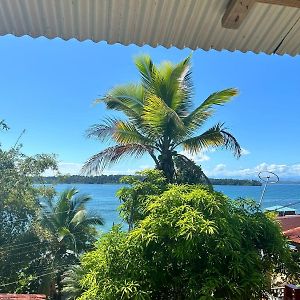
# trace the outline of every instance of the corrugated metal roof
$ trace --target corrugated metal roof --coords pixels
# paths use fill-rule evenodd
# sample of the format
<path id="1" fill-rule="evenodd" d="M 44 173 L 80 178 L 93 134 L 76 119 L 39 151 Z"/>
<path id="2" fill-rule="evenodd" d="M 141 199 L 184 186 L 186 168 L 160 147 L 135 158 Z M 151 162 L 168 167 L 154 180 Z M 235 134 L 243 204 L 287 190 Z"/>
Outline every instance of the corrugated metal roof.
<path id="1" fill-rule="evenodd" d="M 180 49 L 187 47 L 191 49 L 201 48 L 205 50 L 214 49 L 219 50 L 226 49 L 231 51 L 238 50 L 245 52 L 247 51 L 295 55 L 300 53 L 300 9 L 275 5 L 256 3 L 239 29 L 235 30 L 223 28 L 220 23 L 229 0 L 0 0 L 0 35 L 13 34 L 17 36 L 28 35 L 35 37 L 44 36 L 50 38 L 59 37 L 66 40 L 73 38 L 80 40 L 106 41 L 110 44 L 119 43 L 126 45 L 133 43 L 139 45 L 148 44 L 155 47 L 159 45 L 167 47 L 175 46 Z"/>

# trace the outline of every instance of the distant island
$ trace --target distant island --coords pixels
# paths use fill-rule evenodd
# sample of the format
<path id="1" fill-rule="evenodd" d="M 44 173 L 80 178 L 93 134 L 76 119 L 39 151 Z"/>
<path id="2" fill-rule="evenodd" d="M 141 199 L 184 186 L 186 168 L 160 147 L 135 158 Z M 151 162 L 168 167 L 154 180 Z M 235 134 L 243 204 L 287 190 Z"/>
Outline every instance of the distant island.
<path id="1" fill-rule="evenodd" d="M 120 178 L 128 175 L 111 175 L 89 176 L 71 175 L 69 176 L 60 176 L 42 177 L 42 181 L 47 184 L 63 184 L 61 183 L 68 184 L 120 184 Z M 261 186 L 261 182 L 256 180 L 238 179 L 220 179 L 210 178 L 211 185 L 225 185 L 248 186 Z M 35 181 L 39 184 L 40 182 Z M 135 176 L 134 174 L 130 176 Z"/>

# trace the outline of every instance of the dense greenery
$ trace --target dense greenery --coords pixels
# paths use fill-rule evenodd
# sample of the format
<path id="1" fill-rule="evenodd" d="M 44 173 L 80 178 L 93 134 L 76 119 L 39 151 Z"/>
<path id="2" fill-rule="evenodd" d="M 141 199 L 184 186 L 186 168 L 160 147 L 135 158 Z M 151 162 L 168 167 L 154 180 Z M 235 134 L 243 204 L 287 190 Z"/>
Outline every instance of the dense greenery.
<path id="1" fill-rule="evenodd" d="M 68 176 L 62 176 L 54 177 L 56 176 L 46 177 L 42 178 L 43 182 L 49 184 L 58 184 L 62 183 L 69 184 L 119 184 L 124 176 L 129 177 L 142 178 L 137 175 L 111 175 L 89 176 L 72 175 Z M 208 178 L 209 182 L 213 185 L 231 185 L 254 186 L 260 186 L 261 184 L 258 180 L 236 179 L 220 179 Z M 183 174 L 182 176 L 187 173 L 188 177 L 184 179 L 184 182 L 192 184 L 194 180 L 201 181 L 205 183 L 206 181 L 203 176 L 203 173 L 200 173 L 200 177 L 199 179 L 188 169 L 184 169 L 182 173 L 178 173 L 179 175 Z M 181 181 L 180 176 L 178 178 L 179 184 Z M 35 181 L 38 182 L 38 180 Z"/>
<path id="2" fill-rule="evenodd" d="M 37 186 L 33 184 L 35 180 L 43 181 L 41 175 L 47 169 L 57 170 L 56 161 L 52 155 L 44 155 L 27 156 L 21 153 L 18 147 L 6 151 L 0 148 L 0 257 L 0 292 L 34 293 L 41 292 L 52 296 L 52 299 L 60 299 L 60 292 L 61 286 L 60 282 L 62 273 L 72 265 L 79 262 L 79 255 L 92 248 L 97 236 L 94 224 L 102 224 L 101 218 L 88 215 L 84 205 L 92 199 L 85 195 L 78 195 L 77 191 L 73 189 L 65 191 L 57 198 L 53 187 Z M 42 202 L 48 205 L 41 206 Z"/>
<path id="3" fill-rule="evenodd" d="M 241 152 L 241 148 L 234 136 L 226 130 L 223 123 L 218 123 L 200 133 L 206 121 L 213 115 L 215 106 L 227 103 L 233 96 L 237 95 L 237 90 L 232 88 L 220 91 L 212 94 L 196 108 L 192 110 L 193 87 L 191 75 L 191 61 L 190 56 L 177 64 L 169 62 L 164 62 L 159 66 L 154 65 L 150 57 L 144 55 L 136 58 L 135 63 L 140 75 L 141 81 L 137 84 L 129 84 L 115 87 L 97 102 L 106 104 L 107 109 L 122 112 L 126 117 L 126 121 L 118 116 L 106 119 L 103 123 L 92 126 L 88 131 L 88 136 L 103 141 L 112 142 L 114 145 L 91 157 L 85 164 L 83 169 L 87 174 L 100 172 L 109 165 L 117 162 L 126 155 L 137 157 L 147 154 L 153 159 L 157 169 L 162 170 L 168 182 L 175 182 L 176 167 L 174 159 L 184 164 L 190 160 L 177 150 L 183 149 L 189 153 L 194 154 L 208 147 L 221 147 L 229 149 L 239 158 Z"/>
<path id="4" fill-rule="evenodd" d="M 79 255 L 93 248 L 93 245 L 96 241 L 97 233 L 95 225 L 103 225 L 103 220 L 98 216 L 93 216 L 88 213 L 85 208 L 85 204 L 91 200 L 90 196 L 83 194 L 79 194 L 75 188 L 63 191 L 57 199 L 49 198 L 42 204 L 43 209 L 40 218 L 41 225 L 49 232 L 50 246 L 47 250 L 51 249 L 51 263 L 53 268 L 57 271 L 53 277 L 53 285 L 56 289 L 50 293 L 54 295 L 58 294 L 62 287 L 61 282 L 61 276 L 68 268 L 78 262 Z"/>
<path id="5" fill-rule="evenodd" d="M 262 213 L 254 202 L 247 200 L 233 201 L 220 193 L 212 191 L 200 185 L 167 185 L 165 180 L 156 172 L 146 174 L 146 180 L 138 182 L 130 178 L 132 187 L 125 187 L 119 193 L 124 204 L 122 209 L 125 220 L 129 219 L 134 205 L 134 223 L 131 230 L 126 233 L 116 226 L 109 232 L 103 235 L 97 244 L 97 249 L 84 255 L 81 260 L 81 288 L 83 292 L 79 298 L 81 300 L 118 299 L 259 299 L 265 291 L 269 290 L 271 282 L 271 275 L 277 272 L 288 274 L 293 264 L 291 254 L 278 226 L 273 217 Z M 136 193 L 143 191 L 143 195 L 136 197 Z"/>
<path id="6" fill-rule="evenodd" d="M 45 231 L 36 220 L 39 212 L 39 197 L 52 196 L 53 192 L 51 189 L 37 188 L 33 187 L 32 182 L 32 176 L 38 176 L 45 170 L 49 168 L 56 168 L 56 163 L 53 157 L 45 155 L 38 155 L 31 157 L 26 156 L 20 153 L 19 149 L 12 149 L 5 151 L 0 148 L 0 249 L 1 253 L 0 268 L 0 281 L 2 285 L 17 281 L 16 283 L 5 286 L 0 286 L 0 291 L 26 291 L 38 286 L 33 280 L 37 274 L 41 274 L 48 271 L 43 269 L 48 258 L 41 256 L 45 251 L 47 235 Z"/>

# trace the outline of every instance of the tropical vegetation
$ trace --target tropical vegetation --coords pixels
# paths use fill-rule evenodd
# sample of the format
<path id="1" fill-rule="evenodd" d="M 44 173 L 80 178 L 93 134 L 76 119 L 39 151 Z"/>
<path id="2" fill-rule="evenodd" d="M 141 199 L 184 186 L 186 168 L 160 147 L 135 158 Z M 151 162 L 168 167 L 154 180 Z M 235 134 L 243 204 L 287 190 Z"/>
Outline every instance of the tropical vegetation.
<path id="1" fill-rule="evenodd" d="M 166 180 L 157 171 L 146 174 L 146 180 L 132 183 L 132 187 L 126 187 L 119 193 L 126 204 L 126 198 L 130 205 L 123 207 L 126 219 L 130 216 L 132 200 L 136 200 L 132 230 L 126 233 L 118 226 L 113 227 L 111 231 L 103 235 L 97 244 L 96 249 L 83 255 L 81 259 L 81 296 L 77 299 L 84 300 L 109 299 L 244 299 L 259 299 L 270 289 L 271 275 L 278 272 L 289 275 L 293 261 L 291 253 L 278 225 L 272 216 L 262 213 L 254 201 L 246 200 L 233 201 L 222 194 L 200 185 L 166 185 Z M 144 194 L 137 199 L 132 197 L 144 187 Z M 300 274 L 298 269 L 296 276 Z"/>
<path id="2" fill-rule="evenodd" d="M 88 213 L 85 206 L 92 199 L 89 195 L 79 194 L 79 191 L 74 188 L 70 189 L 67 189 L 60 194 L 58 199 L 52 198 L 46 198 L 42 205 L 42 210 L 39 219 L 42 227 L 46 229 L 50 239 L 51 259 L 53 268 L 58 271 L 52 277 L 52 286 L 55 289 L 49 293 L 55 295 L 58 299 L 62 286 L 61 280 L 63 272 L 67 270 L 71 266 L 75 265 L 79 260 L 80 255 L 87 251 L 92 249 L 97 237 L 97 231 L 95 226 L 103 225 L 103 219 L 99 216 Z"/>
<path id="3" fill-rule="evenodd" d="M 162 170 L 168 182 L 176 182 L 176 167 L 174 159 L 179 162 L 184 163 L 190 160 L 178 150 L 183 149 L 189 153 L 194 154 L 209 147 L 222 147 L 232 150 L 236 157 L 241 156 L 241 148 L 235 137 L 227 131 L 223 123 L 218 123 L 201 132 L 199 131 L 213 114 L 215 106 L 222 105 L 228 102 L 232 97 L 237 95 L 237 90 L 233 88 L 226 89 L 212 94 L 193 110 L 192 107 L 192 99 L 194 95 L 191 68 L 191 56 L 178 63 L 164 62 L 159 66 L 154 65 L 150 57 L 146 55 L 135 58 L 135 64 L 142 80 L 137 84 L 130 84 L 118 86 L 109 91 L 105 96 L 96 102 L 105 104 L 107 109 L 123 113 L 125 117 L 109 117 L 101 123 L 91 126 L 87 132 L 87 136 L 105 142 L 113 143 L 113 145 L 94 155 L 84 164 L 83 171 L 88 174 L 98 173 L 111 164 L 118 162 L 122 157 L 129 156 L 140 157 L 145 154 L 151 155 L 157 169 Z"/>
<path id="4" fill-rule="evenodd" d="M 141 78 L 140 83 L 117 86 L 97 101 L 119 114 L 91 127 L 87 136 L 111 143 L 107 148 L 90 158 L 83 167 L 83 171 L 90 175 L 99 173 L 106 167 L 127 156 L 139 157 L 145 154 L 149 154 L 157 167 L 153 170 L 145 170 L 133 176 L 63 176 L 43 177 L 45 170 L 58 171 L 56 156 L 41 154 L 30 156 L 24 155 L 18 139 L 14 147 L 5 151 L 0 144 L 0 293 L 44 293 L 52 300 L 112 300 L 147 299 L 151 300 L 218 299 L 261 299 L 270 289 L 273 276 L 281 275 L 296 282 L 300 277 L 300 254 L 292 253 L 272 213 L 264 213 L 254 201 L 247 199 L 231 199 L 213 189 L 212 183 L 233 183 L 237 181 L 211 181 L 197 164 L 188 158 L 210 147 L 221 147 L 231 150 L 237 158 L 241 155 L 241 148 L 235 137 L 220 122 L 205 130 L 205 125 L 213 115 L 216 106 L 226 104 L 238 91 L 232 88 L 214 93 L 196 107 L 192 109 L 193 89 L 191 78 L 191 56 L 176 64 L 165 62 L 156 67 L 149 56 L 136 57 L 135 62 Z M 72 188 L 57 193 L 54 187 L 45 183 L 69 182 L 116 183 L 120 181 L 123 185 L 116 194 L 120 201 L 119 212 L 123 222 L 115 225 L 108 232 L 100 234 L 98 228 L 104 220 L 97 214 L 92 214 L 88 208 L 92 198 Z M 0 121 L 0 132 L 10 129 L 4 120 Z M 254 184 L 258 182 L 239 181 L 244 184 Z"/>
<path id="5" fill-rule="evenodd" d="M 67 190 L 58 195 L 52 187 L 43 185 L 42 173 L 48 169 L 57 170 L 57 164 L 54 156 L 42 154 L 33 156 L 27 156 L 22 153 L 20 144 L 8 150 L 0 149 L 0 237 L 0 293 L 12 292 L 21 293 L 45 293 L 55 299 L 61 299 L 61 277 L 64 271 L 68 270 L 71 266 L 79 262 L 79 256 L 85 251 L 91 250 L 98 236 L 95 225 L 103 225 L 103 220 L 98 216 L 87 214 L 86 205 L 91 199 L 89 196 L 80 194 L 74 189 Z M 33 181 L 38 181 L 40 185 L 35 185 Z"/>

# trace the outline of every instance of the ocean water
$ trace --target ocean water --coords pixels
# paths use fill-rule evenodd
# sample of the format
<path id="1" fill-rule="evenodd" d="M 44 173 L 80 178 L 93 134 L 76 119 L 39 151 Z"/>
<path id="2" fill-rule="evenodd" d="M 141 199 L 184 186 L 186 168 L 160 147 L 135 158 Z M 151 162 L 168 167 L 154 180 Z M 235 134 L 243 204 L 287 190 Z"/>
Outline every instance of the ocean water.
<path id="1" fill-rule="evenodd" d="M 85 193 L 91 195 L 93 199 L 88 205 L 88 209 L 93 213 L 101 214 L 105 222 L 104 226 L 99 229 L 106 231 L 110 229 L 113 224 L 119 223 L 122 221 L 119 217 L 117 208 L 121 204 L 116 195 L 117 190 L 123 185 L 115 184 L 59 184 L 54 187 L 60 192 L 68 188 L 76 187 L 81 193 Z M 300 212 L 300 203 L 293 205 L 296 201 L 300 202 L 300 184 L 274 184 L 268 186 L 266 190 L 262 207 L 267 207 L 275 205 L 287 205 L 293 207 Z M 247 198 L 251 198 L 257 201 L 259 201 L 263 186 L 226 186 L 222 186 L 214 186 L 215 190 L 219 191 L 233 199 L 240 197 Z"/>

